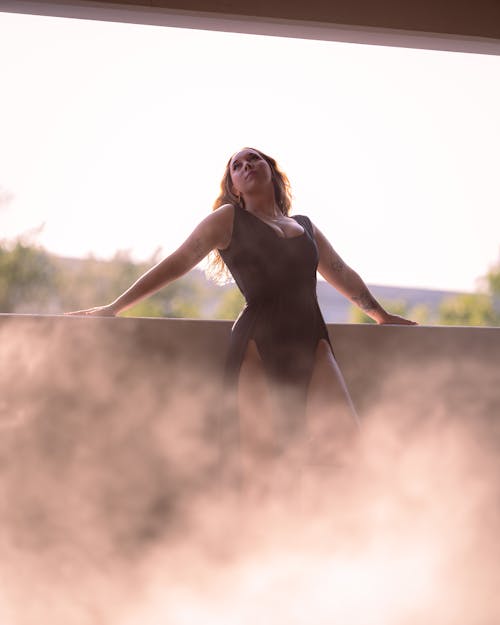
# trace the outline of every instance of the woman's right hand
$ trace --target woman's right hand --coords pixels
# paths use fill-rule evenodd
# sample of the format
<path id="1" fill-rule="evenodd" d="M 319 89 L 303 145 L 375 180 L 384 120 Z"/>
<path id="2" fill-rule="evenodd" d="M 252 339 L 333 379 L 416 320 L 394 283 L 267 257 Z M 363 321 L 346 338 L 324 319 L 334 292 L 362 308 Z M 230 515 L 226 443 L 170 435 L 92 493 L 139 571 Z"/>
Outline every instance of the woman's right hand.
<path id="1" fill-rule="evenodd" d="M 117 313 L 112 304 L 107 305 L 94 307 L 89 309 L 67 312 L 63 314 L 71 316 L 116 316 Z"/>

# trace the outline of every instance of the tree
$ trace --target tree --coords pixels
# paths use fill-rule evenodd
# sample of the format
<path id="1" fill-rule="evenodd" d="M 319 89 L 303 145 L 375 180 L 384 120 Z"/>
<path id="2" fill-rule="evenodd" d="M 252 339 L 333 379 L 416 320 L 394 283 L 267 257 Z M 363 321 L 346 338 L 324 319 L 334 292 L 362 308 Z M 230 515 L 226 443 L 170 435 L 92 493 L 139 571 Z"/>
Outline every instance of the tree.
<path id="1" fill-rule="evenodd" d="M 4 241 L 0 242 L 0 311 L 7 313 L 19 313 L 47 311 L 56 306 L 55 296 L 57 279 L 56 278 L 57 271 L 50 255 L 40 247 L 30 242 L 28 234 L 11 242 Z"/>
<path id="2" fill-rule="evenodd" d="M 500 297 L 500 255 L 495 264 L 491 265 L 486 275 L 480 279 L 479 284 L 480 289 L 486 290 L 490 295 Z"/>
<path id="3" fill-rule="evenodd" d="M 236 286 L 233 286 L 224 291 L 217 309 L 214 316 L 215 319 L 232 320 L 236 319 L 243 307 L 245 302 L 244 297 Z"/>
<path id="4" fill-rule="evenodd" d="M 444 325 L 484 326 L 482 325 L 493 326 L 500 325 L 500 315 L 494 310 L 493 305 L 492 297 L 486 294 L 470 293 L 444 299 L 439 308 L 439 322 Z"/>
<path id="5" fill-rule="evenodd" d="M 487 273 L 478 280 L 478 293 L 463 294 L 444 300 L 439 308 L 439 322 L 446 325 L 500 326 L 500 307 L 497 302 L 500 295 L 500 257 L 489 269 Z"/>
<path id="6" fill-rule="evenodd" d="M 50 254 L 31 240 L 37 231 L 22 236 L 12 241 L 0 241 L 0 313 L 60 313 L 65 311 L 83 309 L 110 302 L 126 289 L 144 272 L 158 260 L 155 256 L 147 263 L 134 263 L 128 251 L 118 251 L 111 260 L 99 260 L 91 256 L 84 259 L 63 258 Z M 152 296 L 143 300 L 125 312 L 124 316 L 165 317 L 184 317 L 197 318 L 201 317 L 200 306 L 206 293 L 195 276 L 188 274 Z"/>
<path id="7" fill-rule="evenodd" d="M 130 257 L 130 252 L 121 250 L 117 252 L 111 260 L 105 261 L 89 257 L 85 259 L 58 259 L 58 291 L 62 310 L 78 310 L 113 301 L 117 296 L 128 288 L 140 275 L 157 262 L 156 255 L 148 263 L 135 263 Z M 196 318 L 200 317 L 200 295 L 197 283 L 188 275 L 166 286 L 155 294 L 141 301 L 123 313 L 125 317 L 185 317 Z"/>

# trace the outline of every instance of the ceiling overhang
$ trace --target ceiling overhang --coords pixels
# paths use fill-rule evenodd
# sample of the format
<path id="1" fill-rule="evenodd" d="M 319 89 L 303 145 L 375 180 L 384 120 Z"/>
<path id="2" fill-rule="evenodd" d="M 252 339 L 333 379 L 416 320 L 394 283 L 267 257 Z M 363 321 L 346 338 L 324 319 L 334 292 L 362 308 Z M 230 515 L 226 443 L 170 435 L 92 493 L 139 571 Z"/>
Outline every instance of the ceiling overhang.
<path id="1" fill-rule="evenodd" d="M 97 2 L 86 0 L 0 0 L 0 11 L 74 18 L 161 25 L 178 27 L 350 42 L 357 43 L 496 54 L 500 54 L 500 2 L 493 0 L 477 0 L 473 3 L 442 0 L 423 0 L 419 2 L 395 0 L 344 0 L 340 1 L 322 0 L 255 0 L 251 2 L 219 0 L 126 0 L 119 2 L 104 0 Z"/>

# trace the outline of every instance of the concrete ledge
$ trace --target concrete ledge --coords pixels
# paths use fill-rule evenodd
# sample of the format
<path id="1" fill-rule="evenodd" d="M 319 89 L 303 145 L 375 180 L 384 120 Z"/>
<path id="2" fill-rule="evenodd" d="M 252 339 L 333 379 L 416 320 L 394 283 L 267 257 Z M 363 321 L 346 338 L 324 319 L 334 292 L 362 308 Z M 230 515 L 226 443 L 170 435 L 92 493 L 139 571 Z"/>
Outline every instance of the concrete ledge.
<path id="1" fill-rule="evenodd" d="M 232 322 L 179 319 L 91 318 L 56 316 L 4 315 L 0 315 L 0 351 L 3 367 L 0 395 L 5 403 L 16 387 L 18 396 L 30 396 L 32 383 L 44 392 L 64 379 L 64 392 L 78 394 L 79 384 L 93 372 L 102 380 L 127 380 L 127 385 L 150 384 L 152 389 L 180 379 L 185 374 L 205 381 L 218 392 Z M 500 391 L 498 380 L 500 345 L 500 328 L 458 327 L 417 327 L 344 324 L 327 324 L 335 353 L 357 407 L 365 419 L 380 405 L 396 413 L 403 409 L 406 415 L 425 415 L 439 407 L 453 418 L 493 419 L 500 412 Z M 126 393 L 127 389 L 120 385 L 115 392 Z M 84 392 L 93 393 L 89 384 Z"/>

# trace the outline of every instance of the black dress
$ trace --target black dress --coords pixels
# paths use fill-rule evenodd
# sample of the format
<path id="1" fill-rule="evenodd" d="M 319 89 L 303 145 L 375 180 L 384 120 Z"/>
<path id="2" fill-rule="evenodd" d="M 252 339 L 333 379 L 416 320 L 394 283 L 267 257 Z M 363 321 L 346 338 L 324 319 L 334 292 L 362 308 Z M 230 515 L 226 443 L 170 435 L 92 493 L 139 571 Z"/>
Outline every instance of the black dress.
<path id="1" fill-rule="evenodd" d="M 316 274 L 319 256 L 311 222 L 307 216 L 299 215 L 292 217 L 304 229 L 301 235 L 288 238 L 279 237 L 272 227 L 245 209 L 236 206 L 234 210 L 233 232 L 230 245 L 219 252 L 247 302 L 233 326 L 226 368 L 226 381 L 234 389 L 237 384 L 239 372 L 249 340 L 254 339 L 267 376 L 274 388 L 293 388 L 297 413 L 304 412 L 308 385 L 311 377 L 317 344 L 323 338 L 330 344 L 327 329 L 318 304 L 316 290 Z"/>

